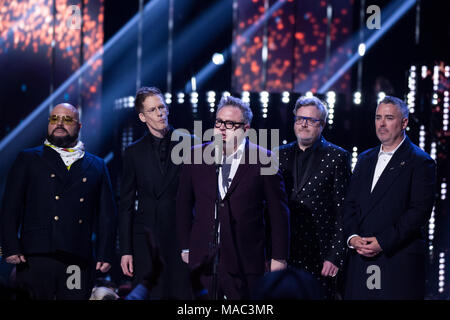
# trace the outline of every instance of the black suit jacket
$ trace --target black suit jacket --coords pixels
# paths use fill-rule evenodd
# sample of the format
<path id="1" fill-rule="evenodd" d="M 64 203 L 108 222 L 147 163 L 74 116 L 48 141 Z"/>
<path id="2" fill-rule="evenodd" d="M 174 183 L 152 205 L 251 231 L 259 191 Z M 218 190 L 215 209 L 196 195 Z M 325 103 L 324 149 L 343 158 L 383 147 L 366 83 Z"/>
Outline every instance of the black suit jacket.
<path id="1" fill-rule="evenodd" d="M 404 142 L 394 154 L 371 192 L 372 183 L 380 146 L 368 150 L 360 155 L 352 177 L 348 192 L 343 206 L 345 239 L 354 234 L 364 237 L 376 237 L 383 251 L 374 258 L 366 258 L 351 250 L 349 257 L 348 273 L 346 283 L 345 296 L 350 299 L 423 299 L 424 295 L 426 245 L 423 234 L 423 229 L 430 217 L 435 195 L 436 170 L 434 160 L 414 144 L 406 137 Z M 371 265 L 379 266 L 381 273 L 381 289 L 368 289 L 366 282 L 369 276 L 367 269 Z"/>
<path id="2" fill-rule="evenodd" d="M 320 275 L 324 260 L 328 260 L 340 268 L 342 268 L 346 251 L 346 247 L 343 235 L 343 225 L 341 208 L 351 173 L 350 158 L 349 152 L 327 141 L 322 136 L 316 148 L 311 155 L 301 182 L 297 182 L 296 166 L 296 150 L 298 146 L 296 141 L 279 148 L 280 169 L 286 183 L 286 188 L 290 197 L 289 206 L 291 213 L 291 247 L 290 264 L 303 268 L 316 275 Z"/>
<path id="3" fill-rule="evenodd" d="M 123 170 L 121 183 L 119 213 L 119 246 L 121 255 L 133 255 L 135 274 L 135 283 L 139 282 L 150 269 L 151 263 L 144 231 L 144 227 L 149 228 L 153 235 L 154 240 L 160 248 L 160 253 L 166 265 L 162 280 L 158 289 L 158 297 L 166 298 L 171 294 L 173 299 L 182 290 L 178 288 L 187 286 L 188 276 L 188 271 L 181 259 L 175 232 L 175 222 L 177 194 L 181 164 L 175 164 L 171 159 L 171 152 L 179 141 L 171 141 L 169 147 L 169 154 L 166 162 L 165 173 L 161 173 L 158 161 L 159 156 L 153 148 L 150 133 L 147 132 L 143 137 L 126 148 L 123 158 Z M 191 143 L 195 143 L 194 137 L 177 130 L 181 139 L 188 139 Z M 169 137 L 174 133 L 172 129 L 168 133 Z"/>
<path id="4" fill-rule="evenodd" d="M 92 241 L 92 234 L 96 225 L 96 257 L 98 261 L 112 262 L 114 252 L 115 234 L 115 222 L 116 210 L 108 171 L 103 160 L 87 152 L 82 159 L 76 161 L 68 171 L 59 154 L 51 148 L 46 146 L 41 146 L 25 150 L 20 153 L 14 163 L 9 173 L 3 200 L 1 219 L 1 231 L 3 255 L 7 257 L 19 253 L 26 255 L 31 254 L 53 253 L 57 251 L 63 251 L 85 259 L 91 259 L 93 254 Z"/>

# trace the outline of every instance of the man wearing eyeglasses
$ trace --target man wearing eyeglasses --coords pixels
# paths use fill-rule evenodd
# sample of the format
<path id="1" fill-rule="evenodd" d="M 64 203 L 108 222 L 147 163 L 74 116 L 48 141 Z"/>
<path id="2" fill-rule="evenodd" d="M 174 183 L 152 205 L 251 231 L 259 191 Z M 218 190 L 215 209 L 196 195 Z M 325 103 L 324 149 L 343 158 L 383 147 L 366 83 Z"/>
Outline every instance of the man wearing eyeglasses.
<path id="1" fill-rule="evenodd" d="M 69 104 L 63 103 L 56 106 L 51 112 L 49 120 L 47 138 L 42 146 L 22 151 L 18 156 L 9 173 L 3 201 L 0 224 L 1 228 L 3 255 L 8 263 L 16 264 L 16 277 L 18 284 L 29 287 L 36 299 L 50 300 L 57 299 L 89 299 L 94 279 L 94 268 L 104 273 L 110 269 L 114 251 L 116 210 L 108 171 L 103 160 L 85 151 L 83 143 L 78 139 L 81 124 L 77 109 Z M 96 234 L 95 260 L 93 260 L 92 233 Z"/>
<path id="2" fill-rule="evenodd" d="M 204 267 L 201 280 L 210 298 L 226 299 L 238 299 L 249 298 L 252 290 L 265 271 L 266 258 L 270 259 L 270 271 L 285 269 L 289 243 L 289 213 L 283 180 L 279 173 L 264 175 L 261 170 L 263 166 L 260 160 L 262 154 L 268 155 L 268 151 L 248 141 L 246 137 L 253 116 L 249 105 L 237 98 L 229 96 L 222 98 L 217 108 L 214 132 L 224 145 L 217 179 L 216 165 L 203 159 L 203 163 L 185 163 L 181 172 L 177 204 L 177 231 L 180 241 L 182 259 L 193 268 L 207 261 L 214 261 L 213 257 L 217 254 L 217 290 L 213 290 L 213 266 L 209 265 Z M 266 245 L 265 222 L 272 235 L 270 245 L 271 257 L 266 257 Z M 215 213 L 218 218 L 218 243 L 215 242 Z M 194 155 L 197 149 L 204 150 L 211 145 L 207 143 L 192 149 Z M 270 218 L 266 223 L 263 217 L 265 206 Z M 258 156 L 258 161 L 251 162 L 251 153 Z M 215 208 L 216 198 L 218 200 L 217 213 Z"/>
<path id="3" fill-rule="evenodd" d="M 280 169 L 285 180 L 289 198 L 289 206 L 291 213 L 291 247 L 289 264 L 307 271 L 314 275 L 322 285 L 324 299 L 334 299 L 336 292 L 336 276 L 342 267 L 346 248 L 343 238 L 342 221 L 340 211 L 351 172 L 350 165 L 350 154 L 343 149 L 325 140 L 321 134 L 326 124 L 327 110 L 324 103 L 316 97 L 307 97 L 303 96 L 297 100 L 293 111 L 294 115 L 294 132 L 298 140 L 279 148 L 279 155 Z"/>
<path id="4" fill-rule="evenodd" d="M 140 120 L 148 129 L 144 136 L 126 148 L 123 158 L 123 167 L 120 196 L 119 217 L 119 239 L 122 271 L 126 276 L 133 277 L 133 285 L 137 286 L 153 268 L 149 245 L 143 228 L 149 229 L 164 262 L 164 268 L 156 284 L 149 293 L 149 299 L 189 299 L 191 295 L 188 268 L 182 261 L 179 253 L 175 231 L 175 204 L 177 200 L 176 196 L 181 165 L 174 164 L 171 158 L 171 152 L 178 141 L 170 141 L 174 130 L 168 123 L 169 110 L 159 89 L 155 87 L 142 87 L 137 91 L 135 101 L 135 108 Z M 187 139 L 194 139 L 188 135 Z M 179 138 L 184 134 L 179 133 Z"/>

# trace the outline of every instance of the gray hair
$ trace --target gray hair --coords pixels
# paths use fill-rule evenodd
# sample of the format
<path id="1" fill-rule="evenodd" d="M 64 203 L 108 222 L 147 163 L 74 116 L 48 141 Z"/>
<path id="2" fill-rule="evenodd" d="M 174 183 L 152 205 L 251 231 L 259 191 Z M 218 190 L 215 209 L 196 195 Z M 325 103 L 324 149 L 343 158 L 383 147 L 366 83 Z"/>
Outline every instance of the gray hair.
<path id="1" fill-rule="evenodd" d="M 326 121 L 328 115 L 328 111 L 325 102 L 314 96 L 312 97 L 302 96 L 297 99 L 295 106 L 293 110 L 294 115 L 296 115 L 298 110 L 302 107 L 307 106 L 314 106 L 318 109 L 321 114 L 322 121 Z"/>
<path id="2" fill-rule="evenodd" d="M 393 96 L 386 96 L 378 103 L 378 107 L 381 104 L 390 104 L 394 105 L 399 109 L 401 113 L 403 118 L 408 118 L 409 116 L 409 109 L 407 105 L 403 100 Z"/>
<path id="3" fill-rule="evenodd" d="M 220 109 L 226 106 L 230 106 L 239 108 L 241 111 L 243 115 L 243 122 L 246 124 L 250 124 L 252 120 L 253 116 L 253 114 L 248 103 L 246 103 L 240 99 L 232 96 L 225 96 L 227 97 L 222 97 L 217 107 L 216 116 Z"/>

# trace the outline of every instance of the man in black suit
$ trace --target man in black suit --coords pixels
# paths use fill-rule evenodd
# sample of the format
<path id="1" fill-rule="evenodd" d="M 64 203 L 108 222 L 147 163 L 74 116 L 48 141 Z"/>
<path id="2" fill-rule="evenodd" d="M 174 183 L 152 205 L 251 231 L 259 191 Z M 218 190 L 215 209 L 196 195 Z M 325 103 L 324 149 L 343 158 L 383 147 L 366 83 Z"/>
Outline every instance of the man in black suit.
<path id="1" fill-rule="evenodd" d="M 424 228 L 430 216 L 434 201 L 436 176 L 435 163 L 427 154 L 411 142 L 405 133 L 408 122 L 409 109 L 402 100 L 387 95 L 379 104 L 376 110 L 375 120 L 376 134 L 382 145 L 363 152 L 360 156 L 355 168 L 343 207 L 345 236 L 348 246 L 352 249 L 349 255 L 348 268 L 346 274 L 345 299 L 424 299 L 425 281 L 426 244 L 424 238 Z"/>
<path id="2" fill-rule="evenodd" d="M 187 299 L 191 298 L 188 267 L 182 262 L 178 249 L 175 228 L 175 211 L 180 167 L 172 161 L 171 152 L 177 141 L 171 141 L 171 137 L 174 130 L 168 125 L 168 117 L 169 111 L 160 90 L 154 87 L 143 87 L 136 93 L 135 106 L 139 118 L 148 128 L 146 135 L 129 146 L 124 152 L 122 182 L 120 191 L 119 230 L 121 265 L 124 274 L 133 278 L 134 286 L 141 282 L 147 273 L 151 271 L 152 265 L 146 238 L 143 227 L 148 227 L 154 238 L 155 245 L 159 247 L 162 259 L 164 263 L 164 268 L 157 284 L 150 293 L 150 299 Z M 134 206 L 138 199 L 137 210 Z"/>
<path id="3" fill-rule="evenodd" d="M 92 234 L 96 225 L 96 269 L 104 272 L 108 272 L 114 254 L 115 220 L 116 210 L 108 171 L 103 160 L 85 151 L 83 143 L 77 139 L 81 125 L 77 109 L 70 104 L 64 103 L 56 106 L 51 112 L 49 120 L 47 139 L 42 146 L 22 151 L 18 156 L 9 173 L 4 197 L 0 223 L 3 255 L 8 263 L 16 264 L 16 279 L 19 284 L 30 287 L 37 299 L 89 299 L 94 279 L 92 238 Z"/>
<path id="4" fill-rule="evenodd" d="M 314 275 L 321 285 L 324 298 L 333 299 L 336 293 L 336 277 L 338 270 L 342 268 L 346 249 L 343 233 L 342 217 L 340 211 L 344 198 L 351 172 L 349 152 L 325 140 L 322 136 L 323 129 L 326 124 L 327 110 L 324 103 L 316 97 L 300 97 L 297 101 L 293 111 L 295 119 L 294 128 L 297 140 L 280 148 L 279 152 L 280 170 L 286 183 L 286 189 L 290 195 L 289 204 L 291 215 L 291 246 L 289 264 L 294 267 L 301 268 Z"/>

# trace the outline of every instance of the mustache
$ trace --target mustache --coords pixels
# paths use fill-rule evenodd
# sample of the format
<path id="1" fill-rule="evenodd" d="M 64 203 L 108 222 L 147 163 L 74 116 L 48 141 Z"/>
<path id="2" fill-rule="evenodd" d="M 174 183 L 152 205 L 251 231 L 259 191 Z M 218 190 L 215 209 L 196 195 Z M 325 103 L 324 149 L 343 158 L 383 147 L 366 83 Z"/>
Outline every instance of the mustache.
<path id="1" fill-rule="evenodd" d="M 52 135 L 56 130 L 60 129 L 63 130 L 67 133 L 69 132 L 63 127 L 58 127 L 56 128 L 52 131 Z"/>

